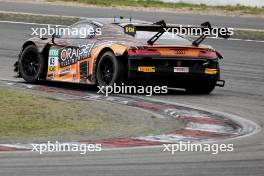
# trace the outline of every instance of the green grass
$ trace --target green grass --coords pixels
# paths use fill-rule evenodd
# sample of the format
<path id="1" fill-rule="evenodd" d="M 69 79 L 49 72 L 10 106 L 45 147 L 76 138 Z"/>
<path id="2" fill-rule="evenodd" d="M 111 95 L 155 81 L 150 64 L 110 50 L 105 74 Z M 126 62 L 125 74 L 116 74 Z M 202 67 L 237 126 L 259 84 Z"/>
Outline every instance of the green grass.
<path id="1" fill-rule="evenodd" d="M 258 40 L 264 40 L 264 31 L 253 31 L 239 30 L 235 30 L 234 32 L 234 36 L 233 34 L 232 38 L 243 39 Z"/>
<path id="2" fill-rule="evenodd" d="M 70 25 L 80 20 L 78 17 L 61 16 L 53 15 L 48 15 L 32 14 L 26 13 L 8 12 L 0 12 L 0 20 L 7 21 L 22 21 L 36 23 L 54 24 L 65 25 Z"/>
<path id="3" fill-rule="evenodd" d="M 35 95 L 36 93 L 12 90 L 0 87 L 0 142 L 25 141 L 36 141 L 58 140 L 63 141 L 95 139 L 103 139 L 119 137 L 137 136 L 151 134 L 159 134 L 176 130 L 181 125 L 177 121 L 168 119 L 160 119 L 156 118 L 151 114 L 131 108 L 123 106 L 111 105 L 113 104 L 91 101 L 87 101 L 67 100 L 63 101 L 54 99 L 52 94 L 47 97 L 47 95 Z"/>
<path id="4" fill-rule="evenodd" d="M 177 3 L 163 2 L 156 0 L 64 0 L 62 1 L 72 2 L 85 3 L 85 4 L 102 6 L 113 7 L 121 6 L 138 7 L 144 7 L 149 8 L 147 7 L 162 8 L 179 9 L 183 9 L 191 11 L 216 11 L 235 12 L 244 14 L 263 15 L 264 13 L 264 7 L 260 8 L 252 7 L 248 7 L 240 5 L 239 4 L 235 6 L 208 6 L 204 4 L 199 4 L 197 5 L 185 3 Z M 48 1 L 52 1 L 54 0 L 50 0 Z"/>

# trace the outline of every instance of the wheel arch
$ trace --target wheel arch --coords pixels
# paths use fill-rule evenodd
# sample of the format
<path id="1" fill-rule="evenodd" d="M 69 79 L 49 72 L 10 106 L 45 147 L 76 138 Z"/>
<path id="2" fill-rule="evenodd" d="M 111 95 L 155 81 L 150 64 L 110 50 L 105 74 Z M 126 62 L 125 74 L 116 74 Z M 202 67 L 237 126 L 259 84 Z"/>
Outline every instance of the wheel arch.
<path id="1" fill-rule="evenodd" d="M 108 47 L 104 47 L 98 54 L 95 58 L 96 58 L 95 63 L 94 61 L 93 74 L 94 79 L 93 77 L 93 79 L 95 84 L 97 84 L 97 82 L 96 73 L 98 64 L 101 57 L 104 53 L 109 51 L 113 53 L 114 53 L 115 56 L 126 65 L 127 65 L 128 62 L 127 59 L 124 59 L 125 56 L 126 58 L 127 48 L 125 47 L 120 50 L 118 50 L 114 48 Z"/>
<path id="2" fill-rule="evenodd" d="M 102 49 L 95 58 L 95 60 L 93 68 L 93 79 L 92 79 L 95 85 L 96 83 L 97 85 L 97 80 L 96 73 L 98 64 L 101 57 L 104 53 L 109 51 L 114 53 L 115 54 L 113 50 L 109 47 L 106 47 Z"/>
<path id="3" fill-rule="evenodd" d="M 40 47 L 33 41 L 30 40 L 28 41 L 23 44 L 21 52 L 19 57 L 21 57 L 22 52 L 26 49 L 25 48 L 31 45 L 32 45 L 36 47 L 38 51 L 42 58 L 43 56 L 45 63 L 43 71 L 44 72 L 40 75 L 40 79 L 46 79 L 46 77 L 48 66 L 47 67 L 48 63 L 48 58 L 49 50 L 51 46 L 49 43 L 46 43 L 44 46 Z M 18 69 L 18 73 L 20 76 L 20 70 L 18 66 L 16 67 L 18 67 L 17 71 Z"/>
<path id="4" fill-rule="evenodd" d="M 28 41 L 24 43 L 22 47 L 22 52 L 23 52 L 25 48 L 31 45 L 38 46 L 34 43 L 36 42 L 30 41 Z"/>
<path id="5" fill-rule="evenodd" d="M 40 39 L 35 37 L 33 38 L 32 38 L 28 40 L 22 45 L 22 48 L 21 53 L 27 46 L 32 45 L 36 46 L 39 52 L 42 52 L 45 48 L 47 45 L 51 45 L 49 44 L 49 40 Z"/>

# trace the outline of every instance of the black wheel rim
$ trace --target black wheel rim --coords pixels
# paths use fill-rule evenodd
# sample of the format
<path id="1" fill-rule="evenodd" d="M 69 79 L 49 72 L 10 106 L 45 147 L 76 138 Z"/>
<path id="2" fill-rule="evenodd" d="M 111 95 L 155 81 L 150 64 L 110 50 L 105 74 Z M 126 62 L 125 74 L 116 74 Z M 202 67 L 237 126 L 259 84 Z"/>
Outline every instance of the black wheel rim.
<path id="1" fill-rule="evenodd" d="M 31 77 L 35 77 L 39 71 L 40 65 L 39 61 L 38 56 L 37 54 L 32 52 L 29 52 L 25 54 L 22 60 L 22 63 L 23 71 L 26 75 Z"/>
<path id="2" fill-rule="evenodd" d="M 109 85 L 111 82 L 113 78 L 114 72 L 114 67 L 113 62 L 109 59 L 105 59 L 101 62 L 100 67 L 100 78 L 103 83 L 107 85 Z"/>

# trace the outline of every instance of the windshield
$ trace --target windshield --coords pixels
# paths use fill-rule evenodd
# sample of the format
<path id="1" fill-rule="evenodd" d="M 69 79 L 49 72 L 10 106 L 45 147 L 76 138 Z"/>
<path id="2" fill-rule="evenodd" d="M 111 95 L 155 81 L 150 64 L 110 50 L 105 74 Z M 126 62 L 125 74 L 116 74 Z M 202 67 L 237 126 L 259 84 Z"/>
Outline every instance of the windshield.
<path id="1" fill-rule="evenodd" d="M 154 43 L 159 44 L 175 44 L 190 45 L 191 43 L 191 41 L 187 38 L 184 36 L 175 35 L 170 32 L 166 32 Z M 136 39 L 140 40 L 140 41 L 145 43 L 154 36 L 157 32 L 139 31 L 137 31 L 135 37 Z"/>

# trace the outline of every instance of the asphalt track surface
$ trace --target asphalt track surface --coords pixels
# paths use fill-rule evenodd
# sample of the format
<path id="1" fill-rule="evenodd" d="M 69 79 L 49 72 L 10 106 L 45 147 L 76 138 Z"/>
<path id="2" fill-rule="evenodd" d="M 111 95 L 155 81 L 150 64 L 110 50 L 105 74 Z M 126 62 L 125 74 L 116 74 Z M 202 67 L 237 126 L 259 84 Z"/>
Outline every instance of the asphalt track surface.
<path id="1" fill-rule="evenodd" d="M 50 6 L 51 5 L 28 4 L 22 3 L 0 2 L 0 11 L 24 12 L 29 13 L 49 14 L 60 15 L 78 16 L 92 18 L 102 18 L 109 17 L 107 18 L 123 16 L 127 18 L 131 17 L 134 19 L 148 21 L 158 21 L 164 19 L 167 23 L 180 24 L 196 24 L 198 25 L 206 21 L 210 21 L 214 25 L 226 27 L 243 28 L 264 29 L 264 18 L 250 17 L 242 17 L 220 16 L 206 15 L 189 14 L 173 13 L 164 13 L 152 11 L 147 12 L 131 10 L 123 10 L 112 8 L 103 8 L 83 7 L 54 5 Z"/>
<path id="2" fill-rule="evenodd" d="M 167 175 L 192 175 L 210 176 L 214 175 L 237 176 L 263 176 L 264 170 L 264 134 L 261 130 L 260 132 L 251 136 L 225 141 L 225 143 L 233 143 L 235 148 L 235 152 L 225 152 L 215 155 L 199 152 L 177 152 L 173 155 L 166 152 L 161 152 L 163 148 L 143 148 L 105 151 L 97 153 L 89 153 L 86 155 L 80 155 L 76 153 L 53 153 L 42 155 L 30 152 L 0 153 L 0 176 L 19 175 L 32 176 L 41 175 L 45 176 L 50 175 L 79 175 L 105 175 L 122 176 L 129 175 L 133 176 L 138 175 L 160 176 Z M 225 88 L 218 88 L 210 95 L 186 95 L 184 92 L 178 91 L 171 94 L 159 96 L 154 96 L 151 98 L 191 105 L 208 109 L 234 114 L 253 121 L 263 127 L 264 117 L 264 88 L 264 60 L 263 53 L 264 43 L 255 42 L 218 40 L 207 39 L 206 43 L 209 43 L 221 52 L 225 58 L 221 63 L 223 70 L 222 78 L 227 81 Z M 31 25 L 0 23 L 0 34 L 1 38 L 0 43 L 0 74 L 1 79 L 12 79 L 12 65 L 17 58 L 17 55 L 24 40 L 29 37 Z"/>

